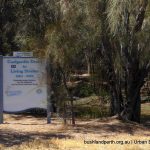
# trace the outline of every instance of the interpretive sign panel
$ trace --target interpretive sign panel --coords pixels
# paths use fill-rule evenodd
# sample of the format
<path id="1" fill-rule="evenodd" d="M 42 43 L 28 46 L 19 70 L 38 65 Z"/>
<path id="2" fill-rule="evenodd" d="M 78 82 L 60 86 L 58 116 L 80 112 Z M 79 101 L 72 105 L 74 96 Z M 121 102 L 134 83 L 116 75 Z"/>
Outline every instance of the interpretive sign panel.
<path id="1" fill-rule="evenodd" d="M 9 112 L 17 112 L 32 108 L 47 108 L 47 93 L 46 78 L 45 63 L 40 60 L 36 58 L 27 58 L 7 57 L 3 57 L 3 105 L 4 111 Z"/>

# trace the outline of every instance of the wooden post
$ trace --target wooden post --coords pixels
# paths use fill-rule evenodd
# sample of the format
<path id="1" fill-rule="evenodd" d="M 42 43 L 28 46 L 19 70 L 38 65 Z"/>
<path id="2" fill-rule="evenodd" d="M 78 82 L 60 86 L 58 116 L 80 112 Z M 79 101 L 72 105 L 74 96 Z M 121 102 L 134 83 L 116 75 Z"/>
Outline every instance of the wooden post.
<path id="1" fill-rule="evenodd" d="M 0 124 L 3 124 L 3 56 L 0 56 Z"/>

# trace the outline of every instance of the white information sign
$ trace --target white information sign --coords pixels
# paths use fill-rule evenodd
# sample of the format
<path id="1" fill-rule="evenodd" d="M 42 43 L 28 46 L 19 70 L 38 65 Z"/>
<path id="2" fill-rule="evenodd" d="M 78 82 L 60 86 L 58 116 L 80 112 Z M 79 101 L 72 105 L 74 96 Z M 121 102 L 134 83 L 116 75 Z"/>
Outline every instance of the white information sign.
<path id="1" fill-rule="evenodd" d="M 34 108 L 44 108 L 46 109 L 47 92 L 46 81 L 46 77 L 45 64 L 41 62 L 41 60 L 34 58 L 22 58 L 8 57 L 4 57 L 3 60 L 3 89 L 4 107 L 4 111 L 10 112 L 14 112 L 23 111 L 27 109 Z"/>

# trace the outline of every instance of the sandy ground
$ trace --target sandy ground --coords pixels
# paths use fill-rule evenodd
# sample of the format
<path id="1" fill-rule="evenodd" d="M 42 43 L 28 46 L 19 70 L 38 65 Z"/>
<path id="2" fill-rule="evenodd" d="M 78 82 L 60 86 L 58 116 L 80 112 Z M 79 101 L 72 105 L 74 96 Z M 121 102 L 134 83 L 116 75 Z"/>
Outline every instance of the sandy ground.
<path id="1" fill-rule="evenodd" d="M 31 140 L 42 139 L 50 139 L 54 138 L 61 139 L 87 139 L 91 137 L 94 137 L 94 139 L 98 139 L 104 137 L 112 137 L 123 134 L 134 136 L 139 136 L 150 137 L 150 130 L 149 126 L 140 125 L 138 124 L 134 124 L 124 123 L 114 118 L 100 119 L 84 120 L 78 120 L 76 121 L 76 125 L 74 127 L 70 125 L 66 126 L 62 125 L 62 120 L 57 118 L 53 119 L 51 124 L 47 124 L 47 121 L 45 117 L 36 117 L 29 115 L 11 115 L 5 114 L 4 117 L 4 124 L 0 125 L 0 144 L 5 145 L 3 146 L 9 147 L 19 145 L 23 142 L 27 142 Z"/>

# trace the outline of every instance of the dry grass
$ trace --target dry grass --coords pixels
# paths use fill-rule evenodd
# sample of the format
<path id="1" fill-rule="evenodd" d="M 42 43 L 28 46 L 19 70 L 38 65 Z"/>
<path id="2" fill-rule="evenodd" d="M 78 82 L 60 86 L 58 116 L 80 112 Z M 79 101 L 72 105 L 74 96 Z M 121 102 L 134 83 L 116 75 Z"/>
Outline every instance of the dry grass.
<path id="1" fill-rule="evenodd" d="M 112 141 L 110 140 L 123 142 L 128 141 L 132 141 L 133 143 L 133 144 L 84 144 L 84 140 L 86 139 L 59 139 L 41 140 L 42 139 L 23 143 L 19 146 L 14 146 L 10 148 L 7 148 L 5 147 L 6 150 L 43 150 L 58 150 L 56 149 L 63 150 L 86 150 L 84 149 L 91 150 L 129 150 L 148 150 L 149 148 L 149 143 L 148 145 L 149 139 L 148 137 L 140 137 L 136 136 L 124 135 L 122 134 L 121 136 L 109 137 L 109 138 L 104 137 L 99 139 L 96 139 L 99 141 L 104 141 L 102 140 L 108 141 Z M 148 143 L 146 144 L 135 144 L 134 145 L 134 140 L 146 141 Z M 87 137 L 88 140 L 96 140 L 94 137 Z"/>
<path id="2" fill-rule="evenodd" d="M 82 121 L 77 119 L 77 125 L 73 127 L 72 125 L 64 126 L 62 124 L 62 120 L 57 119 L 53 119 L 51 125 L 46 125 L 46 118 L 40 117 L 42 118 L 37 118 L 32 116 L 16 115 L 4 115 L 5 119 L 5 123 L 2 125 L 0 125 L 0 150 L 86 150 L 84 149 L 91 150 L 149 150 L 150 133 L 149 126 L 149 119 L 146 123 L 147 126 L 136 124 L 124 123 L 114 118 L 96 119 L 86 120 Z M 128 141 L 132 141 L 133 143 L 128 144 L 122 143 L 124 144 L 85 144 L 84 141 L 92 141 L 90 140 L 105 141 L 118 141 L 123 142 Z M 142 105 L 142 109 L 144 116 L 150 117 L 149 104 Z M 147 141 L 147 143 L 143 144 L 135 144 L 134 145 L 134 140 Z"/>

